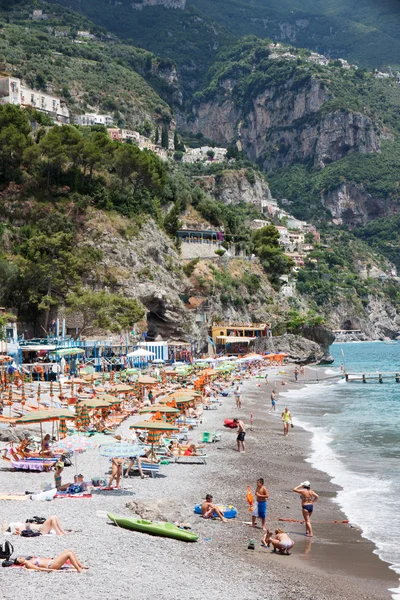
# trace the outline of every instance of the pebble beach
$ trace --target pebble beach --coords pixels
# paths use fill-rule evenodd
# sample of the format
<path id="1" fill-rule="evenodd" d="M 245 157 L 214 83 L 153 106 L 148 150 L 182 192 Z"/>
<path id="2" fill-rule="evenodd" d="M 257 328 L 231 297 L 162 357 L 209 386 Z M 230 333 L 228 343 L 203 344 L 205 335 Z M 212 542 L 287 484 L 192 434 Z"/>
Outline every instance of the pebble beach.
<path id="1" fill-rule="evenodd" d="M 337 490 L 325 473 L 313 469 L 305 460 L 309 454 L 310 434 L 295 425 L 287 439 L 283 437 L 280 416 L 285 404 L 278 396 L 277 413 L 270 413 L 270 393 L 276 382 L 272 381 L 244 380 L 242 410 L 236 410 L 233 396 L 222 398 L 217 410 L 205 410 L 202 424 L 189 435 L 195 442 L 200 440 L 203 431 L 221 431 L 221 441 L 207 445 L 207 464 L 172 463 L 160 466 L 160 474 L 154 478 L 131 477 L 123 482 L 124 490 L 93 491 L 92 498 L 56 499 L 50 502 L 33 502 L 29 500 L 0 502 L 0 521 L 23 521 L 35 515 L 43 516 L 58 515 L 64 527 L 73 531 L 64 537 L 44 536 L 29 538 L 1 536 L 14 544 L 15 555 L 51 557 L 70 547 L 90 570 L 86 573 L 64 572 L 43 573 L 17 568 L 1 569 L 1 596 L 4 600 L 41 599 L 49 597 L 77 599 L 84 598 L 114 599 L 128 597 L 149 600 L 157 597 L 163 600 L 213 598 L 220 600 L 230 600 L 233 595 L 250 600 L 296 598 L 321 600 L 367 598 L 378 600 L 391 598 L 389 588 L 397 587 L 398 577 L 373 553 L 374 545 L 361 536 L 361 532 L 350 524 L 332 523 L 347 519 L 334 501 Z M 276 555 L 261 546 L 262 530 L 248 527 L 251 519 L 246 498 L 247 485 L 254 491 L 258 477 L 263 477 L 270 496 L 268 504 L 268 528 L 283 527 L 295 542 L 291 556 Z M 132 517 L 147 506 L 155 520 L 179 520 L 190 524 L 193 531 L 199 534 L 199 542 L 191 544 L 125 530 L 110 524 L 106 512 Z M 17 494 L 37 490 L 44 484 L 53 480 L 53 473 L 11 472 L 2 461 L 0 468 L 0 488 L 2 493 Z M 305 538 L 303 523 L 279 522 L 278 518 L 301 519 L 300 501 L 291 490 L 303 480 L 309 480 L 320 498 L 313 515 L 314 538 Z M 232 504 L 238 508 L 238 516 L 227 523 L 204 520 L 193 513 L 193 506 L 203 500 L 207 493 L 212 493 L 217 504 Z M 104 475 L 110 463 L 95 450 L 89 450 L 79 456 L 79 469 L 87 480 Z M 247 426 L 246 453 L 236 452 L 236 432 L 223 428 L 223 420 L 230 417 L 240 417 Z M 63 481 L 73 480 L 74 466 L 64 470 Z M 129 436 L 129 418 L 116 433 Z M 256 541 L 255 550 L 246 549 L 250 538 Z M 252 431 L 250 427 L 250 413 L 253 417 Z"/>

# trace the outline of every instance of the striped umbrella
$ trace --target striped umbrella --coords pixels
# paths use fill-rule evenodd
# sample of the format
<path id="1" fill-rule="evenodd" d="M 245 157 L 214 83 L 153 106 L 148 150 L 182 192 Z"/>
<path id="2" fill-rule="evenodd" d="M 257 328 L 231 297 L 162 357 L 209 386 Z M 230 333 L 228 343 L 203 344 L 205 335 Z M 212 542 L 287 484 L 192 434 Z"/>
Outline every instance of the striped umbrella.
<path id="1" fill-rule="evenodd" d="M 80 407 L 80 415 L 79 415 L 82 426 L 83 427 L 88 427 L 90 423 L 90 419 L 87 406 L 86 404 L 82 404 Z"/>
<path id="2" fill-rule="evenodd" d="M 75 407 L 75 423 L 78 430 L 80 430 L 82 427 L 81 412 L 81 407 L 78 403 Z"/>
<path id="3" fill-rule="evenodd" d="M 60 437 L 64 438 L 67 436 L 68 430 L 65 419 L 60 419 L 59 424 L 59 433 Z"/>
<path id="4" fill-rule="evenodd" d="M 153 446 L 158 442 L 162 433 L 166 431 L 172 432 L 173 431 L 179 431 L 178 427 L 165 422 L 161 420 L 156 421 L 141 421 L 133 424 L 130 428 L 147 430 L 148 434 L 147 441 L 152 447 L 151 452 L 151 456 L 155 457 Z"/>

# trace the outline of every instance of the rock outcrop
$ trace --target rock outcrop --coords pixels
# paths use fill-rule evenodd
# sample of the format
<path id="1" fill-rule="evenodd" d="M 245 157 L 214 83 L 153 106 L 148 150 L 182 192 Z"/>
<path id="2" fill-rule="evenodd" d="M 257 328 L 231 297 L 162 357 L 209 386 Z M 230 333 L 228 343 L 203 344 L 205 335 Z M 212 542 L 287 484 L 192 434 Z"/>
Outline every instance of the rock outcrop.
<path id="1" fill-rule="evenodd" d="M 334 224 L 352 227 L 365 224 L 372 219 L 390 215 L 396 211 L 392 200 L 389 196 L 385 197 L 380 196 L 376 197 L 364 190 L 362 186 L 344 183 L 335 188 L 327 190 L 322 194 L 321 198 L 323 205 L 332 213 L 332 220 Z"/>
<path id="2" fill-rule="evenodd" d="M 346 110 L 338 111 L 322 111 L 323 106 L 332 96 L 323 82 L 312 76 L 299 85 L 289 79 L 284 85 L 267 87 L 264 91 L 248 101 L 240 109 L 231 94 L 235 82 L 231 80 L 222 82 L 215 100 L 193 105 L 192 119 L 187 124 L 194 133 L 201 133 L 220 144 L 227 144 L 234 138 L 239 139 L 247 156 L 266 170 L 290 165 L 296 162 L 306 162 L 321 166 L 340 159 L 353 151 L 365 153 L 379 152 L 380 148 L 379 132 L 367 116 Z"/>
<path id="3" fill-rule="evenodd" d="M 288 356 L 289 360 L 298 364 L 319 363 L 323 359 L 325 352 L 320 345 L 303 337 L 292 334 L 285 334 L 285 335 L 268 338 L 260 338 L 256 343 L 256 351 L 270 352 L 272 353 L 285 352 Z"/>
<path id="4" fill-rule="evenodd" d="M 227 205 L 235 205 L 242 202 L 253 205 L 261 211 L 264 203 L 272 199 L 271 193 L 268 185 L 263 176 L 255 171 L 250 171 L 253 178 L 249 177 L 247 170 L 242 169 L 240 170 L 226 170 L 216 175 L 209 175 L 196 178 L 196 182 L 208 193 L 213 196 L 216 200 L 220 201 Z"/>

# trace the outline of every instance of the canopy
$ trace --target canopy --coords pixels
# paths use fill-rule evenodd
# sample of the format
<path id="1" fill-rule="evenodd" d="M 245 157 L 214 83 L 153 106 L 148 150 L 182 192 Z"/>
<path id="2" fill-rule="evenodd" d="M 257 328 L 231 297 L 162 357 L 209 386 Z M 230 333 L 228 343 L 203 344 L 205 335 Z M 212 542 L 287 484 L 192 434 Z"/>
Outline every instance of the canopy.
<path id="1" fill-rule="evenodd" d="M 69 410 L 65 408 L 63 409 L 56 409 L 38 410 L 32 413 L 26 414 L 21 417 L 17 419 L 16 424 L 39 423 L 49 421 L 56 421 L 60 419 L 68 419 L 73 420 L 76 416 Z"/>
<path id="2" fill-rule="evenodd" d="M 79 452 L 90 449 L 99 447 L 98 441 L 96 442 L 93 438 L 80 435 L 74 435 L 68 437 L 63 440 L 56 443 L 55 446 L 56 449 L 62 449 L 69 450 L 75 452 Z"/>
<path id="3" fill-rule="evenodd" d="M 130 392 L 134 390 L 134 388 L 128 385 L 124 384 L 118 384 L 114 386 L 113 386 L 111 390 L 113 392 L 119 392 L 121 393 Z"/>
<path id="4" fill-rule="evenodd" d="M 27 352 L 52 351 L 56 350 L 56 346 L 54 345 L 46 345 L 34 344 L 36 345 L 31 344 L 33 345 L 22 346 L 21 349 L 22 352 Z"/>
<path id="5" fill-rule="evenodd" d="M 226 344 L 231 343 L 244 343 L 248 344 L 255 340 L 253 339 L 255 338 L 236 336 L 216 336 L 217 341 L 221 340 L 222 342 Z"/>
<path id="6" fill-rule="evenodd" d="M 72 348 L 67 348 L 56 350 L 56 354 L 59 356 L 76 355 L 85 353 L 85 349 L 74 347 L 70 347 Z"/>
<path id="7" fill-rule="evenodd" d="M 139 348 L 133 352 L 126 354 L 127 358 L 143 358 L 156 357 L 155 353 L 149 351 L 142 348 Z"/>
<path id="8" fill-rule="evenodd" d="M 140 429 L 158 431 L 178 431 L 179 429 L 177 426 L 171 425 L 162 421 L 152 421 L 144 420 L 146 421 L 141 421 L 134 424 L 130 426 L 130 429 Z"/>

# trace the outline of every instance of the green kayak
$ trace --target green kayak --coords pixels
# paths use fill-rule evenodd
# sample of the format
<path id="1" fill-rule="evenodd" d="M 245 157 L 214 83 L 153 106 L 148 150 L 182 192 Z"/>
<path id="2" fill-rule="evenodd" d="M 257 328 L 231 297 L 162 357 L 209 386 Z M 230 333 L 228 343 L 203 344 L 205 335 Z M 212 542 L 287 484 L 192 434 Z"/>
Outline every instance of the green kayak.
<path id="1" fill-rule="evenodd" d="M 177 539 L 182 541 L 193 542 L 197 541 L 199 537 L 198 535 L 187 530 L 181 529 L 172 523 L 166 522 L 154 522 L 147 520 L 114 515 L 115 514 L 109 513 L 107 515 L 110 520 L 120 527 L 135 531 L 141 532 L 153 535 Z"/>

